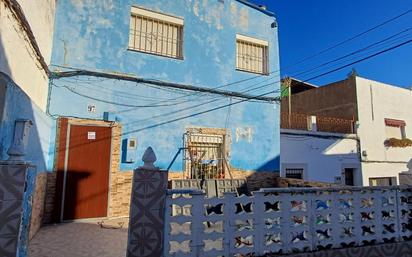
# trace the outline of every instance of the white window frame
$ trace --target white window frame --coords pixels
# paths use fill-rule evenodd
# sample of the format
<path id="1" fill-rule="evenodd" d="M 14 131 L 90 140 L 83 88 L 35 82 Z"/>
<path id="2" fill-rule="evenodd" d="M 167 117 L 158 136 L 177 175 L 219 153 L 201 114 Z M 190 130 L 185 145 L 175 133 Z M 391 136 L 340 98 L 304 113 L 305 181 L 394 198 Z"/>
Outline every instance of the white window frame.
<path id="1" fill-rule="evenodd" d="M 183 41 L 184 19 L 182 18 L 145 9 L 133 6 L 131 9 L 129 37 L 128 49 L 130 50 L 177 59 L 183 59 Z M 138 28 L 138 21 L 140 21 L 140 31 Z M 143 29 L 143 23 L 147 25 Z M 150 40 L 147 38 L 150 33 Z M 147 34 L 144 38 L 143 34 Z M 153 28 L 155 24 L 156 29 Z"/>
<path id="2" fill-rule="evenodd" d="M 269 42 L 264 40 L 258 39 L 251 37 L 238 34 L 236 36 L 236 70 L 247 72 L 265 75 L 269 75 Z M 245 50 L 245 49 L 240 50 L 240 47 L 246 47 L 250 48 L 254 47 L 255 49 L 262 48 L 262 56 L 255 58 L 259 58 L 262 66 L 254 64 L 250 64 L 253 60 L 251 60 L 252 56 L 249 56 L 249 63 L 244 60 L 247 64 L 241 63 L 242 56 L 244 55 Z M 245 56 L 254 54 L 251 49 L 245 51 L 249 53 Z M 255 59 L 254 61 L 259 63 L 259 59 L 256 61 Z"/>
<path id="3" fill-rule="evenodd" d="M 406 123 L 402 120 L 396 120 L 405 123 L 404 125 L 390 125 L 386 124 L 386 118 L 385 120 L 385 134 L 387 138 L 394 138 L 401 139 L 405 139 L 407 138 L 406 133 Z M 392 135 L 393 132 L 394 134 L 396 130 L 396 136 Z"/>

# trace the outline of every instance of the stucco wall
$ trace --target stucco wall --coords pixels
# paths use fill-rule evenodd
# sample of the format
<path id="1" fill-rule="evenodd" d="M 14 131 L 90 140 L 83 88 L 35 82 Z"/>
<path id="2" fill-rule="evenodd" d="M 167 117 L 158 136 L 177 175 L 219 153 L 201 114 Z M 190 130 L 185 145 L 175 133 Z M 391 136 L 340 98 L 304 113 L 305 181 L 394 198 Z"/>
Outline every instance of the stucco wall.
<path id="1" fill-rule="evenodd" d="M 52 167 L 53 153 L 54 144 L 53 141 L 55 129 L 55 121 L 40 110 L 34 102 L 9 78 L 0 72 L 0 83 L 6 83 L 6 98 L 3 119 L 0 124 L 0 159 L 5 161 L 8 157 L 7 152 L 13 141 L 15 121 L 21 119 L 27 119 L 32 121 L 33 125 L 30 130 L 28 146 L 27 145 L 25 160 L 30 162 L 36 166 L 38 172 L 50 171 Z"/>
<path id="2" fill-rule="evenodd" d="M 385 177 L 394 176 L 398 178 L 398 173 L 405 171 L 412 170 L 412 147 L 402 148 L 391 148 L 385 147 L 384 143 L 387 138 L 385 130 L 385 118 L 402 120 L 406 122 L 406 137 L 412 138 L 412 117 L 411 113 L 412 107 L 412 91 L 408 89 L 398 87 L 358 77 L 356 79 L 358 103 L 359 121 L 358 132 L 361 144 L 361 151 L 366 151 L 367 155 L 362 157 L 364 162 L 362 166 L 364 179 L 368 183 L 369 177 L 377 177 L 381 176 Z"/>
<path id="3" fill-rule="evenodd" d="M 45 111 L 47 102 L 48 79 L 46 74 L 36 60 L 34 51 L 27 39 L 26 34 L 22 32 L 21 26 L 2 1 L 0 4 L 0 71 L 6 73 L 15 83 L 21 87 L 24 91 L 42 111 Z M 55 0 L 42 0 L 30 1 L 20 0 L 18 1 L 31 27 L 41 52 L 46 62 L 50 62 L 52 46 L 54 20 Z"/>
<path id="4" fill-rule="evenodd" d="M 15 121 L 21 119 L 27 119 L 32 121 L 33 125 L 29 132 L 29 139 L 24 160 L 28 161 L 36 167 L 32 171 L 32 178 L 36 180 L 36 184 L 30 184 L 27 190 L 34 190 L 34 195 L 30 204 L 25 201 L 24 211 L 28 213 L 32 211 L 31 218 L 30 238 L 34 236 L 41 224 L 43 214 L 44 196 L 45 192 L 46 176 L 45 171 L 51 171 L 52 168 L 55 125 L 55 121 L 48 116 L 34 103 L 31 98 L 5 74 L 0 72 L 0 86 L 5 86 L 5 103 L 3 116 L 0 123 L 0 160 L 6 160 L 8 157 L 7 152 L 13 140 Z"/>
<path id="5" fill-rule="evenodd" d="M 55 71 L 75 69 L 82 69 L 131 74 L 139 77 L 206 87 L 216 87 L 231 82 L 257 76 L 254 74 L 236 71 L 236 33 L 269 41 L 269 71 L 279 70 L 277 28 L 273 26 L 274 18 L 237 1 L 178 0 L 174 1 L 125 0 L 121 1 L 62 0 L 57 2 L 56 26 L 52 66 Z M 188 127 L 199 127 L 228 128 L 232 136 L 231 153 L 231 165 L 242 170 L 274 171 L 279 169 L 279 109 L 277 105 L 251 102 L 237 105 L 175 122 L 170 121 L 199 112 L 230 103 L 231 99 L 205 94 L 196 94 L 122 81 L 83 76 L 71 78 L 52 80 L 50 114 L 102 120 L 104 112 L 111 112 L 122 126 L 123 139 L 137 137 L 138 149 L 135 154 L 137 161 L 148 146 L 153 146 L 159 159 L 157 163 L 162 168 L 166 168 L 179 148 L 183 145 L 183 134 Z M 179 60 L 151 55 L 128 50 L 130 10 L 133 5 L 179 17 L 184 18 L 184 60 Z M 263 75 L 251 80 L 222 88 L 226 90 L 240 91 L 272 82 L 273 84 L 249 93 L 259 94 L 279 90 L 279 75 L 275 73 L 270 77 Z M 251 137 L 237 137 L 235 133 L 249 128 L 253 131 Z M 130 170 L 136 167 L 137 163 L 120 163 L 121 170 Z M 171 170 L 178 171 L 182 169 L 182 159 L 180 156 Z M 94 112 L 88 112 L 88 105 L 96 106 Z M 195 107 L 198 103 L 204 105 Z"/>
<path id="6" fill-rule="evenodd" d="M 360 163 L 357 151 L 357 141 L 355 135 L 348 135 L 317 132 L 311 132 L 290 130 L 282 129 L 281 134 L 281 176 L 284 177 L 286 168 L 304 168 L 304 179 L 310 181 L 334 183 L 334 176 L 340 176 L 343 168 L 355 168 L 355 185 L 361 185 Z"/>

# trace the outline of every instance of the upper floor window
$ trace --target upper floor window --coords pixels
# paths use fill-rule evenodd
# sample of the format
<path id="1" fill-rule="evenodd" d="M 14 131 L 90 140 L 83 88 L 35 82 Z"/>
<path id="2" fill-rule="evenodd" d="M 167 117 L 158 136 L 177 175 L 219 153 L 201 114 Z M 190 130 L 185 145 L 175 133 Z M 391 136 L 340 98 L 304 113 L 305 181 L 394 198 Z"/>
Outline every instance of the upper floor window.
<path id="1" fill-rule="evenodd" d="M 386 137 L 388 138 L 405 139 L 406 137 L 405 127 L 406 125 L 405 121 L 401 120 L 389 119 L 385 119 L 385 127 Z"/>
<path id="2" fill-rule="evenodd" d="M 241 35 L 236 35 L 236 68 L 239 70 L 255 73 L 262 74 L 268 74 L 268 43 L 269 42 Z"/>
<path id="3" fill-rule="evenodd" d="M 183 57 L 183 27 L 184 23 L 183 19 L 135 7 L 132 7 L 131 13 L 129 43 L 129 49 L 173 58 L 182 59 Z"/>

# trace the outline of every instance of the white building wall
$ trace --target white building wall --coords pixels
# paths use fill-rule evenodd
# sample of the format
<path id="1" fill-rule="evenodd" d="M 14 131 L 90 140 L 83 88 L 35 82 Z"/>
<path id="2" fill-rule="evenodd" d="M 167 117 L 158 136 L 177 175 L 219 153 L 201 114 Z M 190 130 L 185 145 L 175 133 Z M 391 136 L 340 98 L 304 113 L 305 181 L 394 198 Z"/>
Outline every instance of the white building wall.
<path id="1" fill-rule="evenodd" d="M 359 122 L 357 132 L 360 139 L 361 153 L 364 151 L 367 156 L 362 156 L 362 166 L 363 180 L 365 185 L 369 185 L 369 178 L 374 177 L 396 177 L 399 183 L 399 173 L 402 172 L 412 170 L 412 147 L 402 148 L 389 148 L 385 147 L 384 143 L 387 138 L 385 127 L 385 118 L 402 120 L 406 122 L 406 138 L 412 138 L 412 90 L 397 87 L 358 77 L 357 76 L 356 81 Z"/>
<path id="2" fill-rule="evenodd" d="M 295 168 L 304 167 L 304 179 L 310 181 L 334 183 L 336 177 L 342 177 L 342 172 L 344 168 L 355 168 L 355 185 L 361 185 L 361 177 L 359 156 L 357 150 L 357 141 L 355 135 L 348 135 L 331 133 L 302 131 L 294 130 L 282 129 L 280 145 L 281 151 L 281 176 L 284 177 L 286 168 Z"/>
<path id="3" fill-rule="evenodd" d="M 22 32 L 21 27 L 2 0 L 0 3 L 0 71 L 5 73 L 11 77 L 15 83 L 19 85 L 22 89 L 40 109 L 45 110 L 47 102 L 48 88 L 48 79 L 37 60 L 33 49 L 27 39 L 26 34 Z M 55 4 L 55 0 L 18 0 L 31 27 L 42 54 L 47 64 L 49 64 L 51 56 L 54 22 Z"/>

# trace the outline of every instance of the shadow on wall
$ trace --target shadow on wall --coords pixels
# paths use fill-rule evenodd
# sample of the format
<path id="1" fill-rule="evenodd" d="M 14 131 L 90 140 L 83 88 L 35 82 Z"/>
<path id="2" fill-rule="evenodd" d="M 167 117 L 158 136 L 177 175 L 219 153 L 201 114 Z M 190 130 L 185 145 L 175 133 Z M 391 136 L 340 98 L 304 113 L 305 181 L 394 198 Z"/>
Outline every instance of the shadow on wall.
<path id="1" fill-rule="evenodd" d="M 4 113 L 4 109 L 6 97 L 7 81 L 5 80 L 0 76 L 0 127 L 3 120 Z M 7 61 L 3 44 L 3 40 L 0 34 L 0 72 L 4 73 L 5 74 L 10 74 L 10 69 Z M 0 140 L 0 152 L 2 152 L 2 143 Z"/>
<path id="2" fill-rule="evenodd" d="M 263 165 L 256 169 L 257 172 L 279 172 L 280 168 L 280 156 L 276 156 L 276 157 L 265 163 Z"/>
<path id="3" fill-rule="evenodd" d="M 33 124 L 29 133 L 29 139 L 24 160 L 31 162 L 36 168 L 35 172 L 37 181 L 39 181 L 39 185 L 33 184 L 28 184 L 27 192 L 35 192 L 32 198 L 32 205 L 25 203 L 24 215 L 31 215 L 30 236 L 34 235 L 41 225 L 43 212 L 46 178 L 44 173 L 39 172 L 50 171 L 52 162 L 53 148 L 52 140 L 54 135 L 55 122 L 49 117 L 32 102 L 29 96 L 25 94 L 21 88 L 11 79 L 12 72 L 8 64 L 6 52 L 3 45 L 4 39 L 0 37 L 0 160 L 7 160 L 9 156 L 7 152 L 13 141 L 15 121 L 20 119 L 31 120 Z M 4 211 L 0 205 L 0 213 Z M 22 226 L 29 226 L 29 224 L 25 225 Z"/>
<path id="4" fill-rule="evenodd" d="M 29 161 L 36 166 L 37 171 L 40 172 L 51 170 L 52 152 L 52 135 L 54 135 L 54 121 L 33 104 L 29 97 L 5 74 L 0 71 L 0 84 L 2 88 L 5 88 L 3 114 L 0 126 L 1 133 L 0 138 L 0 159 L 4 160 L 8 158 L 7 151 L 11 145 L 13 140 L 15 121 L 21 119 L 31 120 L 34 123 L 30 130 L 28 146 L 27 145 L 25 160 Z"/>
<path id="5" fill-rule="evenodd" d="M 6 49 L 4 47 L 4 39 L 0 36 L 0 132 L 0 160 L 4 160 L 8 158 L 7 151 L 11 144 L 13 139 L 15 121 L 19 119 L 27 119 L 33 121 L 33 126 L 30 131 L 29 141 L 27 151 L 26 160 L 31 162 L 37 167 L 37 171 L 45 171 L 49 170 L 52 158 L 49 157 L 52 153 L 51 148 L 51 137 L 54 132 L 54 121 L 32 102 L 29 96 L 25 94 L 21 88 L 11 79 L 12 72 L 7 59 Z"/>

